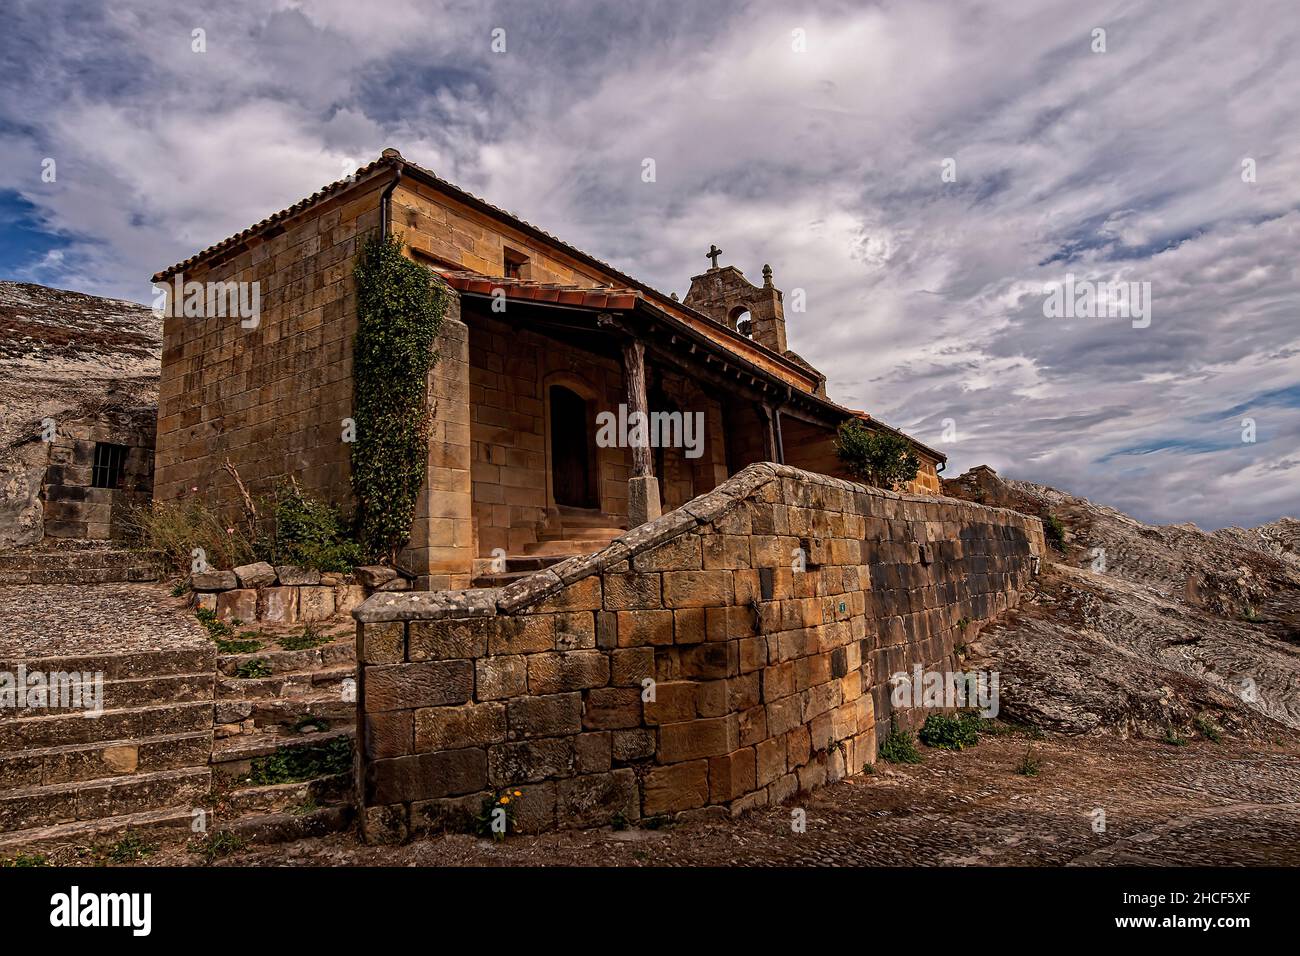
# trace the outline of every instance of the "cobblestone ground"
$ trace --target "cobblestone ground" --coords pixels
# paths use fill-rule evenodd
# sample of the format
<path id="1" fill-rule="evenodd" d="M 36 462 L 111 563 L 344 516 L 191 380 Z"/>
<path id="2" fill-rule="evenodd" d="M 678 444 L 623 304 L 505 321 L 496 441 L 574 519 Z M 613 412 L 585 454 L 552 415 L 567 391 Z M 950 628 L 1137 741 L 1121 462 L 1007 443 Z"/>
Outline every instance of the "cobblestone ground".
<path id="1" fill-rule="evenodd" d="M 499 845 L 464 834 L 432 838 L 397 847 L 365 847 L 351 833 L 280 846 L 243 849 L 219 861 L 217 865 L 399 865 L 404 866 L 579 865 L 679 866 L 900 865 L 1300 865 L 1300 742 L 1194 741 L 1184 746 L 1102 737 L 1053 737 L 1038 739 L 1010 735 L 984 739 L 976 748 L 960 752 L 927 750 L 922 765 L 895 767 L 879 764 L 876 773 L 848 779 L 784 807 L 758 811 L 738 820 L 700 819 L 656 830 L 605 830 L 513 837 Z M 148 858 L 150 864 L 197 862 L 196 855 L 175 847 Z M 807 832 L 792 832 L 792 809 L 806 810 Z M 1035 776 L 1018 773 L 1027 751 L 1040 763 Z M 1105 810 L 1105 833 L 1093 831 L 1096 810 Z"/>

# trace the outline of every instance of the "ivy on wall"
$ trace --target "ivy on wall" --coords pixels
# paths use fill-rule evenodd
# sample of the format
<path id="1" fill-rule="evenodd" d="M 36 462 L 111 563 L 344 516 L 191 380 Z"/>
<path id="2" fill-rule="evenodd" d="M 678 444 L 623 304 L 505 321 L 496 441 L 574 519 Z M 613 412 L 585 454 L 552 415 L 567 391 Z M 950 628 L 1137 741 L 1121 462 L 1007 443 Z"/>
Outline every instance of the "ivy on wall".
<path id="1" fill-rule="evenodd" d="M 398 551 L 409 539 L 416 500 L 425 477 L 430 424 L 426 380 L 438 357 L 434 343 L 441 330 L 450 292 L 431 271 L 403 255 L 401 238 L 376 234 L 367 238 L 354 269 L 358 322 L 353 357 L 355 439 L 351 451 L 351 482 L 357 504 L 356 533 L 362 547 L 370 556 L 395 558 Z"/>

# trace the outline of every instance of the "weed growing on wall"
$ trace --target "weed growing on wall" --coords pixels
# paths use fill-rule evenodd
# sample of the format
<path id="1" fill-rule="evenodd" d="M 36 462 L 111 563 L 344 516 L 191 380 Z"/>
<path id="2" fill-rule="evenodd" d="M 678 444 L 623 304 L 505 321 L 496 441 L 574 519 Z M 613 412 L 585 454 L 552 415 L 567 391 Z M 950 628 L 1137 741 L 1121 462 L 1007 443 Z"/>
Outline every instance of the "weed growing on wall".
<path id="1" fill-rule="evenodd" d="M 357 440 L 351 444 L 352 484 L 357 504 L 357 535 L 363 549 L 370 555 L 394 557 L 409 538 L 417 495 L 425 477 L 429 431 L 429 415 L 426 380 L 437 359 L 435 341 L 441 329 L 450 292 L 429 270 L 404 256 L 400 238 L 375 234 L 366 241 L 354 270 L 357 301 L 358 327 L 354 348 L 354 413 Z"/>
<path id="2" fill-rule="evenodd" d="M 848 419 L 838 427 L 835 447 L 838 458 L 850 475 L 856 480 L 872 486 L 895 490 L 916 478 L 920 464 L 909 441 L 891 433 L 874 431 L 858 419 Z"/>
<path id="3" fill-rule="evenodd" d="M 268 556 L 274 564 L 288 564 L 325 572 L 348 572 L 365 560 L 362 549 L 352 538 L 344 520 L 335 509 L 319 499 L 305 494 L 295 484 L 280 488 L 275 506 L 274 543 Z"/>

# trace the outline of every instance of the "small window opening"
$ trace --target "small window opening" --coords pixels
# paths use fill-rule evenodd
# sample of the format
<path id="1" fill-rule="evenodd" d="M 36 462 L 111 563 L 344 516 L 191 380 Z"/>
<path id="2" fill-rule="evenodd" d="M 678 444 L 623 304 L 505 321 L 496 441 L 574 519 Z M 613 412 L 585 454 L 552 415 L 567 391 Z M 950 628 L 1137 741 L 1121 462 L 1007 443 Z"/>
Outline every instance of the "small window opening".
<path id="1" fill-rule="evenodd" d="M 95 445 L 92 475 L 92 487 L 98 488 L 117 489 L 124 487 L 125 473 L 124 469 L 128 446 L 100 442 Z"/>
<path id="2" fill-rule="evenodd" d="M 507 247 L 504 251 L 504 275 L 508 278 L 523 280 L 528 278 L 528 257 Z"/>

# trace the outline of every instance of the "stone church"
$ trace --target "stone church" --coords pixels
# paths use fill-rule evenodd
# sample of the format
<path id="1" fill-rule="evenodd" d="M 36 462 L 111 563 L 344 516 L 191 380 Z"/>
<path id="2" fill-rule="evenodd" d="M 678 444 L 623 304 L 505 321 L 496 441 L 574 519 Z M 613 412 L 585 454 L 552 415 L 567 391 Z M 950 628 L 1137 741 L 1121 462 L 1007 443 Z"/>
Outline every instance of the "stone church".
<path id="1" fill-rule="evenodd" d="M 410 542 L 399 562 L 420 588 L 441 589 L 503 582 L 568 556 L 597 550 L 624 531 L 699 496 L 752 462 L 773 461 L 835 476 L 841 471 L 832 446 L 836 427 L 855 413 L 826 398 L 825 377 L 788 347 L 783 298 L 767 265 L 757 286 L 711 247 L 708 267 L 693 278 L 684 300 L 660 292 L 386 149 L 376 162 L 153 277 L 160 286 L 177 281 L 258 283 L 262 308 L 255 324 L 228 317 L 165 318 L 154 475 L 154 495 L 163 500 L 199 487 L 216 506 L 238 508 L 238 491 L 221 466 L 228 458 L 254 494 L 267 493 L 285 476 L 346 509 L 350 505 L 349 451 L 344 424 L 352 414 L 351 352 L 357 323 L 352 269 L 364 238 L 375 229 L 401 236 L 412 259 L 429 266 L 454 292 L 428 387 L 432 424 L 427 473 Z M 700 423 L 694 447 L 677 440 L 649 448 L 599 440 L 599 421 L 621 414 L 671 412 Z M 911 492 L 937 495 L 944 455 L 913 441 L 921 466 Z"/>

